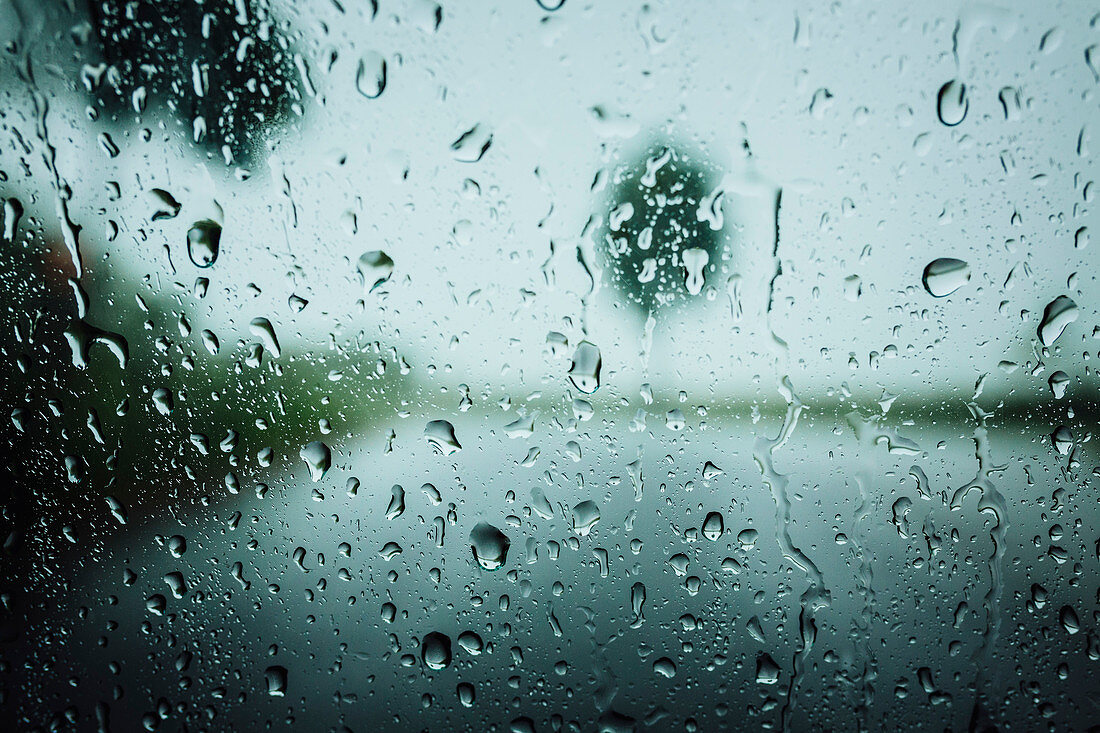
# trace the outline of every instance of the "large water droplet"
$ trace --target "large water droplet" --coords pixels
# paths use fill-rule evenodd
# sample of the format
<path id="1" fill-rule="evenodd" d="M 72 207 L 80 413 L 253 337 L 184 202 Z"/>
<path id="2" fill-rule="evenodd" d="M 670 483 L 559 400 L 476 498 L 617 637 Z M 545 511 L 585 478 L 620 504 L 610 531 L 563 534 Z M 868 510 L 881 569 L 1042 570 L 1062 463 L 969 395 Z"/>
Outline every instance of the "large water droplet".
<path id="1" fill-rule="evenodd" d="M 459 451 L 462 447 L 456 438 L 453 425 L 447 420 L 434 420 L 427 423 L 425 428 L 424 435 L 429 444 L 441 455 L 447 456 Z"/>
<path id="2" fill-rule="evenodd" d="M 1060 622 L 1067 632 L 1072 635 L 1080 632 L 1080 623 L 1079 618 L 1074 609 L 1070 605 L 1066 605 L 1061 608 L 1059 615 Z"/>
<path id="3" fill-rule="evenodd" d="M 421 658 L 424 665 L 433 670 L 443 669 L 451 663 L 452 656 L 451 647 L 451 641 L 449 637 L 439 632 L 429 632 L 423 639 L 421 645 Z"/>
<path id="4" fill-rule="evenodd" d="M 568 376 L 575 387 L 582 392 L 588 394 L 594 393 L 600 385 L 600 373 L 602 365 L 602 358 L 599 348 L 590 342 L 582 341 L 578 346 L 574 354 Z"/>
<path id="5" fill-rule="evenodd" d="M 222 226 L 213 220 L 205 219 L 194 223 L 187 233 L 188 247 L 188 255 L 195 266 L 202 268 L 211 267 L 218 258 Z"/>
<path id="6" fill-rule="evenodd" d="M 321 441 L 314 441 L 301 448 L 300 457 L 307 465 L 311 479 L 315 482 L 320 481 L 331 466 L 331 449 Z"/>
<path id="7" fill-rule="evenodd" d="M 944 297 L 954 292 L 967 283 L 971 277 L 968 263 L 962 260 L 951 258 L 939 258 L 929 263 L 924 269 L 922 277 L 922 283 L 927 292 L 935 297 Z"/>
<path id="8" fill-rule="evenodd" d="M 359 59 L 355 81 L 357 90 L 363 96 L 369 99 L 376 99 L 382 94 L 386 87 L 387 81 L 387 64 L 385 58 L 376 51 L 368 51 Z"/>
<path id="9" fill-rule="evenodd" d="M 721 536 L 724 530 L 724 520 L 722 515 L 718 512 L 711 512 L 707 514 L 702 527 L 702 532 L 705 538 L 712 541 L 718 540 Z"/>
<path id="10" fill-rule="evenodd" d="M 595 502 L 588 500 L 579 503 L 573 508 L 572 517 L 572 527 L 574 532 L 581 536 L 585 536 L 589 534 L 600 518 L 600 512 L 598 507 Z"/>
<path id="11" fill-rule="evenodd" d="M 709 254 L 705 249 L 694 247 L 683 250 L 682 260 L 685 271 L 685 287 L 691 295 L 699 295 L 705 283 L 705 276 L 704 269 L 709 261 Z"/>
<path id="12" fill-rule="evenodd" d="M 1050 347 L 1063 332 L 1068 325 L 1077 320 L 1079 313 L 1076 303 L 1071 299 L 1063 295 L 1051 302 L 1045 307 L 1043 316 L 1038 329 L 1038 336 L 1043 346 Z"/>
<path id="13" fill-rule="evenodd" d="M 781 669 L 772 657 L 766 653 L 760 653 L 757 659 L 756 672 L 756 682 L 760 684 L 777 684 Z"/>
<path id="14" fill-rule="evenodd" d="M 269 666 L 265 671 L 265 678 L 268 696 L 283 697 L 286 693 L 288 681 L 288 672 L 285 667 L 277 665 Z"/>
<path id="15" fill-rule="evenodd" d="M 460 135 L 451 145 L 452 154 L 457 161 L 471 163 L 478 162 L 491 146 L 493 138 L 492 133 L 485 127 L 479 124 L 475 125 Z"/>
<path id="16" fill-rule="evenodd" d="M 394 261 L 385 253 L 379 250 L 368 251 L 359 257 L 357 268 L 365 293 L 370 293 L 389 280 L 394 269 Z"/>
<path id="17" fill-rule="evenodd" d="M 180 203 L 168 192 L 162 189 L 154 188 L 149 191 L 149 197 L 153 205 L 153 212 L 150 218 L 154 221 L 167 219 L 171 219 L 178 215 L 182 207 Z"/>
<path id="18" fill-rule="evenodd" d="M 1048 380 L 1049 387 L 1053 396 L 1057 399 L 1061 399 L 1065 396 L 1066 391 L 1070 384 L 1071 380 L 1069 376 L 1066 372 L 1060 370 L 1051 374 Z"/>
<path id="19" fill-rule="evenodd" d="M 965 85 L 957 79 L 953 79 L 942 86 L 939 91 L 937 101 L 937 111 L 940 122 L 947 126 L 956 126 L 963 121 L 967 113 L 969 104 Z"/>
<path id="20" fill-rule="evenodd" d="M 483 569 L 491 571 L 499 568 L 505 564 L 510 544 L 509 539 L 497 528 L 487 523 L 481 522 L 472 529 L 470 535 L 470 543 L 475 560 Z"/>

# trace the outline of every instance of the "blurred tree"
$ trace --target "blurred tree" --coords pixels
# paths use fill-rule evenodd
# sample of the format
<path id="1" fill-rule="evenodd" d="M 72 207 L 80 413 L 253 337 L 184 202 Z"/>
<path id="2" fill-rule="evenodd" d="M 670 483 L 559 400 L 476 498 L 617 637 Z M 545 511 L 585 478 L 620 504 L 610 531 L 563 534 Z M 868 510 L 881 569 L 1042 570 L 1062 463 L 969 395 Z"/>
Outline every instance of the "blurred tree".
<path id="1" fill-rule="evenodd" d="M 146 104 L 166 106 L 178 119 L 187 134 L 217 155 L 228 151 L 236 163 L 248 164 L 261 159 L 265 135 L 288 119 L 302 98 L 287 24 L 277 22 L 265 3 L 255 0 L 236 2 L 203 2 L 197 0 L 91 0 L 90 13 L 96 47 L 88 65 L 97 73 L 84 76 L 89 89 L 119 121 L 129 115 L 139 116 Z"/>
<path id="2" fill-rule="evenodd" d="M 597 250 L 610 284 L 630 303 L 647 313 L 682 302 L 689 293 L 686 282 L 685 250 L 694 248 L 705 252 L 709 268 L 723 268 L 732 254 L 729 234 L 721 215 L 721 191 L 717 189 L 722 172 L 702 154 L 668 140 L 656 139 L 644 148 L 640 155 L 630 157 L 612 169 L 604 220 Z"/>

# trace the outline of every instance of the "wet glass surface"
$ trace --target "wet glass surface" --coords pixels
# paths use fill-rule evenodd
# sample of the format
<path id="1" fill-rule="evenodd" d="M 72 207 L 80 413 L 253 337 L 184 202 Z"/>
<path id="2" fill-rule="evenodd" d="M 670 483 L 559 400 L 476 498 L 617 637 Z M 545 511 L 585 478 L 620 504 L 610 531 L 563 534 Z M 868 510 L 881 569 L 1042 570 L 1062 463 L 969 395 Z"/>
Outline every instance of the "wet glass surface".
<path id="1" fill-rule="evenodd" d="M 0 702 L 13 730 L 461 730 L 512 731 L 1095 730 L 1100 692 L 1100 526 L 1092 432 L 1098 412 L 1095 166 L 1100 15 L 1086 4 L 672 3 L 205 0 L 33 3 L 0 3 L 0 397 L 4 414 L 0 490 Z"/>

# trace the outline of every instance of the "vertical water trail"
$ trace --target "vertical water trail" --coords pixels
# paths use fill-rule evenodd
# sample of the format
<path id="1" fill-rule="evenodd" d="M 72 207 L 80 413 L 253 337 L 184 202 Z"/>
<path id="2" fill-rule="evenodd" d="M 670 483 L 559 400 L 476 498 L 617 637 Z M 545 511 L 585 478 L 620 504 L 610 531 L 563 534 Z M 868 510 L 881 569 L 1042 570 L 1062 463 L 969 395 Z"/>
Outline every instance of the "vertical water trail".
<path id="1" fill-rule="evenodd" d="M 783 190 L 776 187 L 773 202 L 773 215 L 775 224 L 772 254 L 774 269 L 768 287 L 766 322 L 772 339 L 779 378 L 777 388 L 786 401 L 786 411 L 784 420 L 775 439 L 759 436 L 754 443 L 754 458 L 766 483 L 771 491 L 776 510 L 777 538 L 783 557 L 807 575 L 808 585 L 800 597 L 799 621 L 800 645 L 792 656 L 791 672 L 781 713 L 781 730 L 789 731 L 800 680 L 813 649 L 817 631 L 814 614 L 828 604 L 828 595 L 820 569 L 793 540 L 790 532 L 791 506 L 788 477 L 776 471 L 773 461 L 774 452 L 785 444 L 795 428 L 802 409 L 802 404 L 794 392 L 790 378 L 785 372 L 788 366 L 788 344 L 776 333 L 772 319 L 776 285 L 782 271 L 779 249 L 780 238 L 779 219 Z"/>
<path id="2" fill-rule="evenodd" d="M 981 644 L 971 657 L 976 667 L 975 684 L 975 711 L 980 705 L 988 672 L 992 667 L 992 651 L 1000 632 L 1000 613 L 999 604 L 1003 589 L 1002 568 L 1007 532 L 1007 505 L 1004 497 L 990 478 L 991 474 L 1000 468 L 993 466 L 986 423 L 989 414 L 971 402 L 968 406 L 978 423 L 974 431 L 975 456 L 979 464 L 975 477 L 955 491 L 950 500 L 950 508 L 954 511 L 960 510 L 966 496 L 973 490 L 979 493 L 978 511 L 991 515 L 994 523 L 990 530 L 990 537 L 993 549 L 987 560 L 989 586 L 983 598 L 986 621 Z"/>
<path id="3" fill-rule="evenodd" d="M 861 733 L 870 729 L 868 719 L 874 698 L 874 683 L 877 678 L 877 663 L 872 642 L 875 598 L 871 557 L 860 537 L 861 529 L 870 521 L 871 507 L 872 453 L 877 435 L 875 418 L 864 419 L 854 410 L 845 416 L 856 435 L 859 452 L 859 466 L 856 475 L 860 501 L 856 508 L 853 530 L 849 540 L 859 559 L 858 580 L 862 604 L 859 619 L 853 619 L 854 630 L 861 642 L 863 663 L 860 673 L 859 702 L 856 707 Z"/>

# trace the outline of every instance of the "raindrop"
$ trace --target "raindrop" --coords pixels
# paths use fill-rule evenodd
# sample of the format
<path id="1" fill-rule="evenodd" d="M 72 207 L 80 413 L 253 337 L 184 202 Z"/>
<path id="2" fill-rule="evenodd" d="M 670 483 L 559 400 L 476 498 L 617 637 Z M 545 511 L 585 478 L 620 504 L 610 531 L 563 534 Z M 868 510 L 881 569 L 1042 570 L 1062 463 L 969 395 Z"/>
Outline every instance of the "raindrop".
<path id="1" fill-rule="evenodd" d="M 424 431 L 424 435 L 428 443 L 441 455 L 448 456 L 458 452 L 462 447 L 456 437 L 453 425 L 447 420 L 432 420 L 427 423 Z"/>
<path id="2" fill-rule="evenodd" d="M 402 515 L 405 510 L 405 492 L 402 486 L 394 484 L 391 488 L 391 497 L 385 515 L 387 520 L 392 520 Z"/>
<path id="3" fill-rule="evenodd" d="M 922 283 L 927 292 L 935 297 L 944 297 L 956 291 L 968 282 L 970 278 L 969 264 L 964 261 L 952 258 L 939 258 L 929 263 L 924 269 L 922 277 Z"/>
<path id="4" fill-rule="evenodd" d="M 724 530 L 724 520 L 722 514 L 712 511 L 706 515 L 702 528 L 703 536 L 707 539 L 713 541 L 717 541 L 721 536 Z"/>
<path id="5" fill-rule="evenodd" d="M 470 531 L 470 542 L 473 555 L 479 566 L 486 570 L 491 571 L 498 569 L 506 563 L 510 542 L 506 535 L 489 523 L 480 522 Z"/>
<path id="6" fill-rule="evenodd" d="M 268 667 L 265 671 L 265 678 L 268 695 L 274 697 L 284 697 L 286 693 L 288 680 L 288 671 L 284 666 L 274 665 Z"/>
<path id="7" fill-rule="evenodd" d="M 450 146 L 454 158 L 461 162 L 474 163 L 480 161 L 491 145 L 493 140 L 492 133 L 480 124 L 476 124 L 458 137 Z"/>
<path id="8" fill-rule="evenodd" d="M 421 642 L 421 658 L 424 665 L 430 669 L 437 670 L 447 667 L 451 662 L 452 657 L 451 646 L 451 641 L 449 637 L 439 632 L 429 632 Z"/>
<path id="9" fill-rule="evenodd" d="M 149 191 L 149 196 L 152 202 L 154 209 L 150 219 L 156 221 L 175 218 L 181 209 L 181 204 L 168 192 L 162 189 L 154 188 Z"/>
<path id="10" fill-rule="evenodd" d="M 937 101 L 937 112 L 941 123 L 947 126 L 956 126 L 963 121 L 967 113 L 969 104 L 965 85 L 957 79 L 953 79 L 942 86 L 939 91 Z"/>
<path id="11" fill-rule="evenodd" d="M 573 509 L 572 514 L 572 527 L 574 532 L 580 536 L 587 536 L 591 531 L 600 518 L 600 512 L 596 503 L 590 500 L 579 502 Z"/>
<path id="12" fill-rule="evenodd" d="M 676 667 L 673 661 L 667 657 L 662 657 L 653 662 L 653 669 L 656 674 L 666 678 L 673 678 L 676 674 Z"/>
<path id="13" fill-rule="evenodd" d="M 194 265 L 201 268 L 206 268 L 212 266 L 218 258 L 222 226 L 213 220 L 205 219 L 194 223 L 187 233 L 188 247 L 188 255 Z"/>
<path id="14" fill-rule="evenodd" d="M 300 457 L 307 465 L 311 479 L 315 482 L 320 481 L 331 466 L 331 450 L 323 441 L 313 441 L 304 446 L 299 453 Z"/>
<path id="15" fill-rule="evenodd" d="M 376 99 L 382 94 L 386 87 L 387 81 L 387 62 L 382 55 L 374 51 L 368 51 L 359 59 L 355 81 L 357 90 L 364 97 L 370 99 Z"/>
<path id="16" fill-rule="evenodd" d="M 372 292 L 390 279 L 394 269 L 394 261 L 384 252 L 379 249 L 367 252 L 360 256 L 357 266 L 357 270 L 361 279 L 365 294 Z"/>
<path id="17" fill-rule="evenodd" d="M 1069 376 L 1066 372 L 1059 370 L 1051 374 L 1048 380 L 1050 390 L 1055 399 L 1062 399 L 1066 392 L 1071 381 Z"/>
<path id="18" fill-rule="evenodd" d="M 777 684 L 781 670 L 779 666 L 769 654 L 765 653 L 760 653 L 757 658 L 756 671 L 756 682 L 759 684 Z"/>
<path id="19" fill-rule="evenodd" d="M 582 340 L 574 353 L 568 375 L 571 382 L 578 390 L 586 394 L 594 393 L 600 387 L 600 373 L 602 365 L 602 358 L 599 348 L 590 342 Z"/>
<path id="20" fill-rule="evenodd" d="M 1078 616 L 1073 608 L 1068 605 L 1064 605 L 1060 610 L 1059 615 L 1059 619 L 1066 632 L 1071 635 L 1076 634 L 1080 631 L 1080 622 Z"/>
<path id="21" fill-rule="evenodd" d="M 1077 305 L 1072 299 L 1063 295 L 1051 302 L 1045 307 L 1043 316 L 1038 329 L 1038 336 L 1043 346 L 1048 347 L 1061 335 L 1067 326 L 1077 320 L 1079 314 Z"/>

